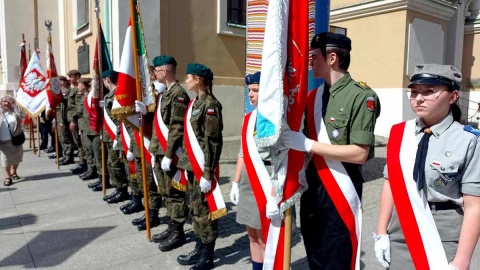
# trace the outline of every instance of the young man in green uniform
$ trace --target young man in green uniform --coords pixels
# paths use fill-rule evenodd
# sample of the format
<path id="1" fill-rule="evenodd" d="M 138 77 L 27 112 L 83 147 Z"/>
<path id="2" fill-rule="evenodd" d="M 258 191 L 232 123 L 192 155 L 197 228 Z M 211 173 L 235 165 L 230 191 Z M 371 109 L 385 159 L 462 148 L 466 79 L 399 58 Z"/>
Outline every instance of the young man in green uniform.
<path id="1" fill-rule="evenodd" d="M 116 91 L 116 87 L 118 74 L 115 70 L 107 70 L 102 73 L 104 87 L 110 91 L 105 95 L 103 103 L 105 113 L 104 117 L 109 119 L 112 121 L 104 121 L 102 139 L 105 145 L 105 149 L 107 153 L 107 163 L 106 163 L 108 174 L 112 184 L 116 189 L 113 193 L 104 197 L 104 200 L 109 204 L 123 201 L 129 198 L 128 191 L 128 181 L 121 155 L 122 148 L 122 143 L 120 133 L 120 122 L 116 119 L 112 117 L 111 112 Z M 102 190 L 102 183 L 100 178 L 100 182 L 91 189 Z M 116 127 L 113 130 L 106 125 L 112 124 Z M 116 137 L 112 139 L 110 132 Z"/>
<path id="2" fill-rule="evenodd" d="M 305 137 L 302 133 L 288 130 L 282 134 L 282 139 L 287 147 L 300 151 L 308 152 L 322 156 L 326 159 L 342 163 L 353 185 L 349 186 L 349 190 L 342 190 L 341 197 L 347 194 L 356 194 L 361 201 L 363 180 L 362 173 L 362 165 L 369 159 L 373 157 L 375 122 L 380 113 L 380 104 L 376 93 L 365 84 L 354 81 L 348 72 L 350 61 L 351 40 L 343 35 L 331 33 L 319 33 L 311 40 L 312 56 L 311 64 L 314 76 L 326 80 L 322 97 L 313 107 L 317 108 L 321 105 L 323 118 L 315 121 L 324 121 L 326 129 L 331 144 L 322 143 Z M 301 229 L 307 254 L 310 269 L 351 269 L 352 261 L 356 259 L 353 252 L 357 247 L 352 247 L 351 237 L 348 229 L 342 218 L 343 213 L 338 210 L 333 202 L 337 198 L 331 197 L 322 181 L 319 176 L 315 164 L 310 162 L 307 168 L 306 175 L 309 188 L 301 197 Z M 307 125 L 308 134 L 317 127 Z M 307 108 L 307 112 L 314 111 Z"/>
<path id="3" fill-rule="evenodd" d="M 69 160 L 73 162 L 74 158 L 73 153 L 72 137 L 70 132 L 68 128 L 67 111 L 69 87 L 69 83 L 66 77 L 62 76 L 59 76 L 61 86 L 61 90 L 64 97 L 61 102 L 57 105 L 56 112 L 56 120 L 57 130 L 62 151 L 59 151 L 59 156 L 63 158 L 59 161 L 62 162 L 65 160 Z M 49 158 L 54 159 L 56 158 L 56 153 L 50 155 Z"/>
<path id="4" fill-rule="evenodd" d="M 183 139 L 184 123 L 184 116 L 190 99 L 186 91 L 179 83 L 176 79 L 176 61 L 173 57 L 166 55 L 161 55 L 153 59 L 154 70 L 157 81 L 166 85 L 166 89 L 161 96 L 161 101 L 156 109 L 160 112 L 161 119 L 155 119 L 153 134 L 149 150 L 153 157 L 152 162 L 153 169 L 158 181 L 160 193 L 165 200 L 167 210 L 168 226 L 168 230 L 152 236 L 152 241 L 158 243 L 160 251 L 168 251 L 182 246 L 186 241 L 183 228 L 186 219 L 185 190 L 179 190 L 180 184 L 175 187 L 172 184 L 172 178 L 178 169 L 171 163 L 177 150 L 181 147 Z M 156 134 L 160 131 L 158 121 L 162 121 L 168 129 L 168 134 Z M 165 139 L 168 135 L 166 152 L 160 144 L 159 139 L 161 137 Z"/>

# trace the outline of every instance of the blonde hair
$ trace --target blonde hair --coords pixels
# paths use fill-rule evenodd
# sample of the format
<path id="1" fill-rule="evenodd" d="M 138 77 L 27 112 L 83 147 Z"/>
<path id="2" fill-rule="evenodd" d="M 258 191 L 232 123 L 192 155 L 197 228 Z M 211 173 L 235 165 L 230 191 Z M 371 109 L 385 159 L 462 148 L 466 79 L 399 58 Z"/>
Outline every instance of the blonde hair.
<path id="1" fill-rule="evenodd" d="M 11 106 L 17 105 L 16 104 L 15 98 L 14 98 L 10 95 L 6 95 L 2 97 L 1 100 L 2 104 L 5 101 L 9 102 Z"/>

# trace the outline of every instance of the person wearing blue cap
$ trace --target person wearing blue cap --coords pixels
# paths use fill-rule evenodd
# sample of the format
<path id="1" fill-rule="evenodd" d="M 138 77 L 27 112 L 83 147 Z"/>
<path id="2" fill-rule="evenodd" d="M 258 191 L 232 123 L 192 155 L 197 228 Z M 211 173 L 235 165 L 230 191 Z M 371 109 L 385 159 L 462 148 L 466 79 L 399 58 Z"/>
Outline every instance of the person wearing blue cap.
<path id="1" fill-rule="evenodd" d="M 263 239 L 262 229 L 259 211 L 254 193 L 248 176 L 252 173 L 258 174 L 255 166 L 251 167 L 245 167 L 244 154 L 249 154 L 250 150 L 245 149 L 241 146 L 237 161 L 235 175 L 233 180 L 230 194 L 230 198 L 233 203 L 238 206 L 236 216 L 237 223 L 245 225 L 250 243 L 250 249 L 252 265 L 252 270 L 259 270 L 263 269 L 263 265 L 265 249 L 265 243 Z M 256 107 L 258 103 L 258 97 L 261 72 L 256 73 L 245 76 L 245 82 L 248 88 L 248 95 L 251 105 Z M 260 151 L 259 154 L 264 165 L 262 169 L 270 172 L 271 164 L 271 160 L 270 151 Z M 245 116 L 243 126 L 248 125 L 250 121 L 255 121 L 256 118 L 250 113 Z M 242 128 L 242 144 L 247 135 L 254 136 L 254 134 L 244 134 L 248 129 Z M 255 144 L 247 147 L 253 147 L 252 151 L 259 152 Z M 256 109 L 253 113 L 255 115 Z"/>
<path id="2" fill-rule="evenodd" d="M 384 171 L 384 179 L 377 230 L 373 235 L 375 242 L 375 254 L 382 266 L 391 270 L 402 269 L 438 269 L 465 270 L 470 269 L 471 258 L 480 235 L 480 132 L 470 126 L 459 124 L 461 112 L 457 104 L 462 77 L 461 71 L 450 65 L 428 64 L 418 64 L 411 78 L 409 95 L 410 105 L 417 118 L 392 126 L 387 149 L 387 164 Z"/>
<path id="3" fill-rule="evenodd" d="M 223 144 L 222 132 L 223 128 L 222 113 L 222 106 L 212 93 L 213 72 L 206 66 L 196 63 L 187 64 L 187 74 L 185 82 L 188 89 L 196 94 L 195 100 L 191 103 L 186 115 L 185 122 L 189 119 L 190 125 L 186 125 L 184 137 L 184 152 L 177 166 L 187 171 L 190 197 L 190 212 L 193 217 L 193 226 L 195 234 L 198 238 L 195 249 L 186 255 L 178 256 L 177 261 L 183 265 L 194 265 L 190 270 L 211 269 L 215 266 L 213 261 L 215 242 L 218 236 L 218 223 L 217 218 L 227 213 L 225 212 L 211 212 L 207 200 L 207 195 L 214 197 L 210 191 L 219 183 L 212 185 L 218 166 Z M 203 172 L 198 168 L 199 156 L 203 156 L 204 164 Z M 194 171 L 198 172 L 203 175 L 197 179 L 194 175 Z M 195 142 L 200 148 L 187 148 Z"/>

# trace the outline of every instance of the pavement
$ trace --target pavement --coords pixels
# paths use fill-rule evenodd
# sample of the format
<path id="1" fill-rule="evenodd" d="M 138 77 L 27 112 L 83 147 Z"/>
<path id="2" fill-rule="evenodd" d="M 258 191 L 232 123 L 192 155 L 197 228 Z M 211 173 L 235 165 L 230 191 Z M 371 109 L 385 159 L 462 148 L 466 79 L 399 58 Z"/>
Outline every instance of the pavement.
<path id="1" fill-rule="evenodd" d="M 145 231 L 139 232 L 131 224 L 131 220 L 143 214 L 124 215 L 118 208 L 124 203 L 109 205 L 103 201 L 101 192 L 92 192 L 86 185 L 91 181 L 83 181 L 69 172 L 69 166 L 63 166 L 58 170 L 54 161 L 47 158 L 47 154 L 34 155 L 26 141 L 23 161 L 17 173 L 23 178 L 8 187 L 0 186 L 0 268 L 7 269 L 190 269 L 175 262 L 178 255 L 185 254 L 194 248 L 192 223 L 186 224 L 187 244 L 181 248 L 165 253 L 158 250 L 157 245 L 147 240 Z M 239 137 L 225 138 L 221 164 L 221 173 L 220 184 L 222 193 L 226 202 L 229 214 L 219 220 L 219 236 L 215 249 L 215 269 L 251 269 L 249 253 L 249 243 L 244 226 L 235 223 L 236 207 L 230 202 L 229 195 L 232 179 L 234 175 L 236 158 L 239 150 Z M 371 233 L 375 230 L 379 206 L 379 199 L 382 182 L 382 173 L 385 162 L 385 138 L 377 138 L 376 157 L 368 162 L 364 167 L 365 184 L 363 198 L 363 216 L 361 262 L 361 269 L 382 269 L 374 256 Z M 297 218 L 292 237 L 292 270 L 308 269 L 305 252 Z M 480 254 L 476 250 L 471 269 L 480 269 Z M 167 225 L 163 224 L 152 229 L 152 234 L 165 230 Z M 165 210 L 161 209 L 160 216 L 165 215 Z M 297 203 L 297 216 L 299 213 L 299 204 Z M 111 188 L 107 193 L 113 192 Z"/>

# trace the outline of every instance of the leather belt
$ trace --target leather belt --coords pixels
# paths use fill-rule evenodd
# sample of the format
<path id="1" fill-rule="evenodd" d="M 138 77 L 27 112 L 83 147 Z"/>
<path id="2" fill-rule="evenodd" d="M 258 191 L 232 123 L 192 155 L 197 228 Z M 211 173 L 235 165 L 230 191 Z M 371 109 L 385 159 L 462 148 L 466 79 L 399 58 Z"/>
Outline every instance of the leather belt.
<path id="1" fill-rule="evenodd" d="M 428 202 L 430 209 L 435 210 L 444 210 L 455 209 L 459 207 L 461 207 L 460 206 L 456 204 L 451 201 L 446 201 L 448 202 Z"/>

